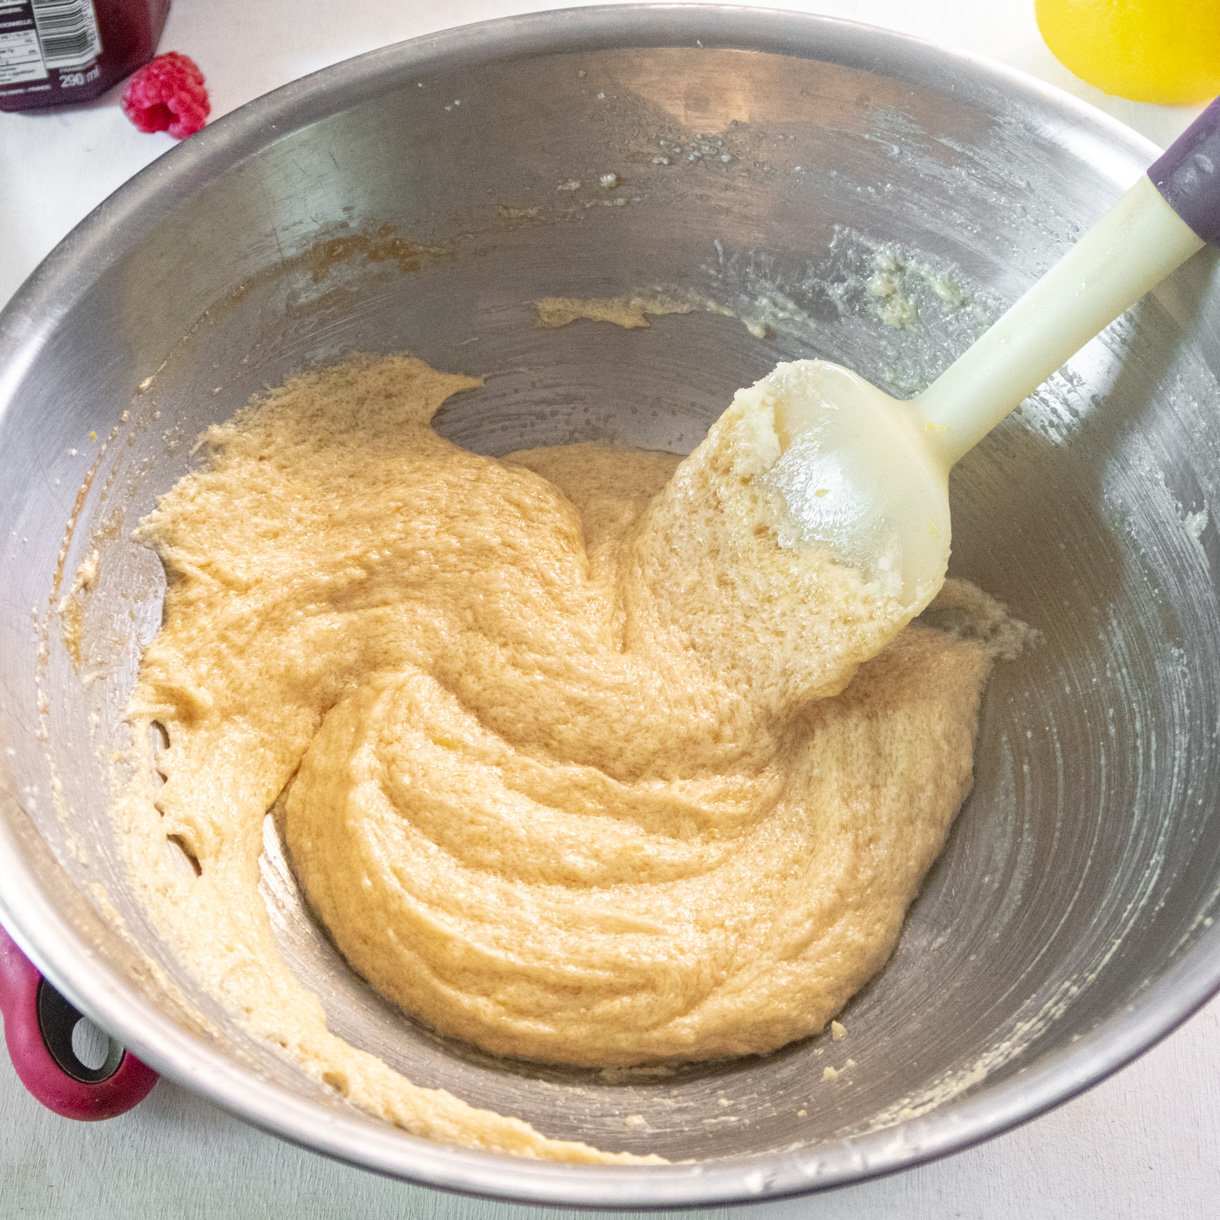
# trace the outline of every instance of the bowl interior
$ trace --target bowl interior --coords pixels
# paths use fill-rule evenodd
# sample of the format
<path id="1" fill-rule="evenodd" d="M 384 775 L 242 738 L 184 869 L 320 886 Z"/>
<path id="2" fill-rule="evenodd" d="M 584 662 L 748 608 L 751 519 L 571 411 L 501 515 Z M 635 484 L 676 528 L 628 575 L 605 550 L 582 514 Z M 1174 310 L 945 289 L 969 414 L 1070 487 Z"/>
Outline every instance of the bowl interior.
<path id="1" fill-rule="evenodd" d="M 829 23 L 802 22 L 788 52 L 649 35 L 625 46 L 474 39 L 382 52 L 217 125 L 149 170 L 70 240 L 6 316 L 0 458 L 2 810 L 23 869 L 85 947 L 153 1012 L 248 1077 L 288 1089 L 312 1115 L 369 1128 L 370 1163 L 422 1176 L 409 1137 L 363 1118 L 245 1032 L 162 946 L 129 889 L 108 818 L 107 754 L 123 742 L 122 711 L 142 645 L 157 628 L 163 582 L 157 560 L 128 537 L 141 515 L 192 463 L 193 437 L 287 375 L 353 352 L 411 352 L 446 370 L 484 375 L 486 386 L 447 405 L 436 426 L 480 453 L 592 438 L 687 453 L 739 388 L 784 359 L 818 355 L 845 363 L 900 395 L 922 387 L 1119 195 L 1141 168 L 1144 151 L 1098 119 L 1009 79 L 901 39 Z M 1198 956 L 1219 904 L 1220 846 L 1212 795 L 1219 781 L 1216 587 L 1220 298 L 1206 255 L 1184 269 L 1085 350 L 961 464 L 953 479 L 954 574 L 974 580 L 1042 633 L 1041 645 L 997 671 L 986 697 L 973 793 L 910 915 L 895 958 L 846 1010 L 847 1040 L 811 1039 L 765 1058 L 614 1077 L 502 1062 L 430 1033 L 367 990 L 306 916 L 270 817 L 263 865 L 266 900 L 284 956 L 320 994 L 334 1031 L 425 1084 L 530 1121 L 547 1135 L 682 1160 L 748 1165 L 841 1156 L 842 1140 L 954 1111 L 963 1099 L 992 1094 L 1158 995 L 1169 973 Z M 658 286 L 717 304 L 630 331 L 595 322 L 541 329 L 532 302 L 543 296 L 609 297 Z M 72 592 L 77 566 L 96 548 L 101 560 L 95 589 Z M 70 957 L 43 946 L 46 967 L 72 992 Z M 173 1058 L 151 1025 L 135 1033 L 163 1068 Z M 886 324 L 895 292 L 916 306 L 906 329 Z M 820 1078 L 851 1057 L 857 1065 L 834 1084 Z"/>

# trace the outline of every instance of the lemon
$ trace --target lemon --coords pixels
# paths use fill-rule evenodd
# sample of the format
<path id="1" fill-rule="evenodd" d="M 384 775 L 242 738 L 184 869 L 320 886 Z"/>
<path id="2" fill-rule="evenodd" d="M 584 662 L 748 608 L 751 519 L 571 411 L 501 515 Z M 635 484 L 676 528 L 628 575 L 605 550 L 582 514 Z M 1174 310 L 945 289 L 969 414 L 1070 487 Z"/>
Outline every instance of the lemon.
<path id="1" fill-rule="evenodd" d="M 1074 74 L 1105 92 L 1138 101 L 1175 105 L 1195 105 L 1220 94 L 1220 0 L 1035 0 L 1037 24 L 1050 50 Z"/>

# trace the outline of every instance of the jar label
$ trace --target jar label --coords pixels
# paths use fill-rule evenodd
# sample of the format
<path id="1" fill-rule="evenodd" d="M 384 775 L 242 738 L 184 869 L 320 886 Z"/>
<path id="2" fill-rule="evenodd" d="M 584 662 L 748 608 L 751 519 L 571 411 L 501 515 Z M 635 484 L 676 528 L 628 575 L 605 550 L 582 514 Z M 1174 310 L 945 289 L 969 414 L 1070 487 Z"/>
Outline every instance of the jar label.
<path id="1" fill-rule="evenodd" d="M 102 48 L 96 15 L 91 0 L 0 0 L 0 96 L 70 89 L 87 85 L 100 75 L 98 61 Z"/>

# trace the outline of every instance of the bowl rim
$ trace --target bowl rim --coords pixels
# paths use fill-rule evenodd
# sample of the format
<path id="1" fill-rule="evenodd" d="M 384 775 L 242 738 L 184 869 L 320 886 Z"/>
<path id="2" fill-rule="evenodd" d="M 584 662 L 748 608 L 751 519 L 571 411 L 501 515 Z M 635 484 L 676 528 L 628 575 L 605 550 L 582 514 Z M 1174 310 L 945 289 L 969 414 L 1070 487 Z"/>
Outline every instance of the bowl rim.
<path id="1" fill-rule="evenodd" d="M 1061 1104 L 1125 1065 L 1181 1024 L 1220 989 L 1220 925 L 1212 926 L 1138 1001 L 1113 1014 L 1070 1047 L 1046 1053 L 1001 1083 L 880 1131 L 800 1149 L 654 1166 L 573 1166 L 447 1146 L 332 1111 L 242 1068 L 163 1016 L 95 955 L 42 891 L 7 824 L 0 818 L 0 920 L 26 954 L 75 1006 L 164 1075 L 266 1132 L 348 1163 L 408 1181 L 466 1194 L 537 1204 L 638 1209 L 724 1205 L 801 1194 L 882 1176 L 970 1147 Z M 635 47 L 678 46 L 751 50 L 857 67 L 966 98 L 1002 91 L 1092 137 L 1119 192 L 1161 152 L 1152 142 L 1070 95 L 1007 67 L 889 30 L 826 16 L 726 5 L 631 3 L 515 15 L 428 34 L 331 65 L 245 104 L 164 155 L 119 188 L 59 243 L 0 312 L 0 417 L 5 412 L 43 344 L 75 299 L 138 240 L 143 221 L 162 217 L 206 181 L 288 134 L 392 87 L 410 74 L 434 74 L 530 56 Z M 14 783 L 0 772 L 0 799 L 20 810 Z"/>

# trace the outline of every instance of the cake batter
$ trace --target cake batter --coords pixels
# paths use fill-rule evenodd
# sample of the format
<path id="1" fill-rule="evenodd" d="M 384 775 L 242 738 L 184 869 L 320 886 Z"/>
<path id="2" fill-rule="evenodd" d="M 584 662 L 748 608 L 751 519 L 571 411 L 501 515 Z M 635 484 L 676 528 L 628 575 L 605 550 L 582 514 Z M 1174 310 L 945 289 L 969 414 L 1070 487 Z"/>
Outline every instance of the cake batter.
<path id="1" fill-rule="evenodd" d="M 310 904 L 350 963 L 380 991 L 436 1028 L 507 1056 L 600 1067 L 759 1054 L 819 1031 L 890 956 L 905 912 L 969 788 L 980 693 L 993 661 L 1015 638 L 998 606 L 967 586 L 953 585 L 957 631 L 912 624 L 893 637 L 893 606 L 825 553 L 785 542 L 784 507 L 759 479 L 779 453 L 765 392 L 744 389 L 690 458 L 586 444 L 482 458 L 439 438 L 428 422 L 443 399 L 480 384 L 405 357 L 358 361 L 294 379 L 204 436 L 210 460 L 165 495 L 141 528 L 169 573 L 164 627 L 146 651 L 130 709 L 138 727 L 163 724 L 170 744 L 156 756 L 165 785 L 119 810 L 132 863 L 155 916 L 195 971 L 247 1024 L 361 1107 L 440 1141 L 569 1160 L 633 1159 L 545 1138 L 524 1124 L 417 1086 L 327 1032 L 320 1004 L 277 957 L 257 883 L 263 816 L 281 798 L 293 869 Z M 177 877 L 161 857 L 170 835 L 198 862 L 197 879 Z"/>

